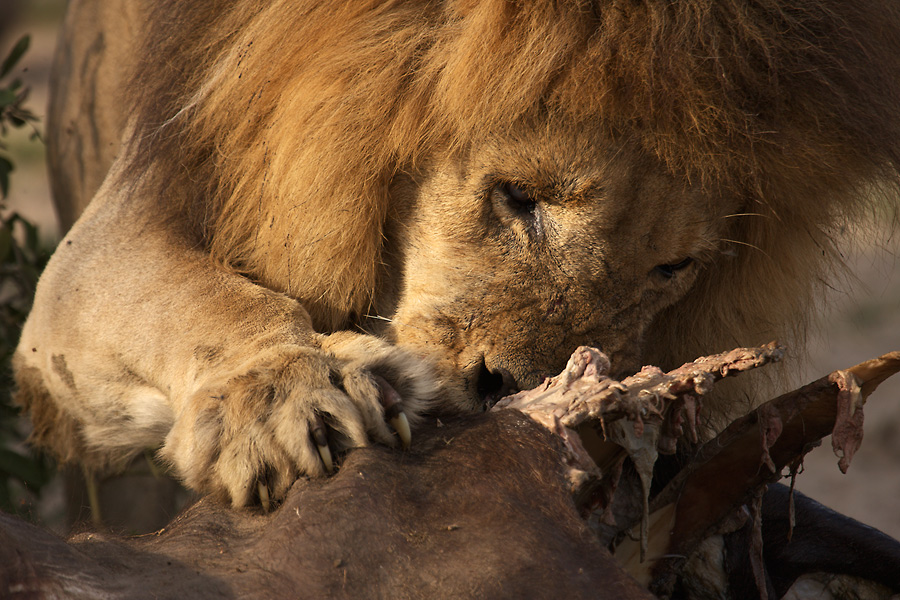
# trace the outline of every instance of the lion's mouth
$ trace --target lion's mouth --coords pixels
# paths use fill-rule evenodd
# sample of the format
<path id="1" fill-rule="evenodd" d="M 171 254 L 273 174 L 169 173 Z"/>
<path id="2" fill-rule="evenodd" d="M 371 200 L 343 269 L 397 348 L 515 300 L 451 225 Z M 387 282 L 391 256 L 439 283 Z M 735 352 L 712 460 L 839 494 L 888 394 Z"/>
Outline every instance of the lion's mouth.
<path id="1" fill-rule="evenodd" d="M 519 387 L 512 374 L 507 369 L 500 367 L 488 368 L 483 356 L 475 375 L 475 388 L 484 410 L 488 410 L 502 398 L 519 391 Z"/>

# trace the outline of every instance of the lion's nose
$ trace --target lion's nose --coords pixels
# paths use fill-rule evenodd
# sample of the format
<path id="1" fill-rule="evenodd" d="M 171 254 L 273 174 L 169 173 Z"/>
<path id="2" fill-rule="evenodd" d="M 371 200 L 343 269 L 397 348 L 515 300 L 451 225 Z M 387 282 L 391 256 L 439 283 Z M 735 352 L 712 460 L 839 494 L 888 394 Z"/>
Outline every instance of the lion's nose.
<path id="1" fill-rule="evenodd" d="M 484 409 L 488 410 L 502 398 L 518 391 L 519 389 L 514 377 L 507 369 L 500 367 L 489 369 L 483 358 L 477 375 L 476 388 L 479 396 L 482 401 Z"/>

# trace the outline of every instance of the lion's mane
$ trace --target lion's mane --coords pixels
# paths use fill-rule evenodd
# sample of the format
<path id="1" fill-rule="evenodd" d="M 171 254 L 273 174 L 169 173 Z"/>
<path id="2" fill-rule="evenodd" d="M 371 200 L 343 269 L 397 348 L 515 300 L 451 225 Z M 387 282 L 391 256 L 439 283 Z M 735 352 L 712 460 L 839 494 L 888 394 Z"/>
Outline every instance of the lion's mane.
<path id="1" fill-rule="evenodd" d="M 131 148 L 132 168 L 163 191 L 153 213 L 186 222 L 219 263 L 302 300 L 322 331 L 343 327 L 366 311 L 381 276 L 382 225 L 392 211 L 389 184 L 396 173 L 427 166 L 430 157 L 465 149 L 473 140 L 511 129 L 525 119 L 574 118 L 604 130 L 611 140 L 635 141 L 687 184 L 704 187 L 711 194 L 744 198 L 744 212 L 732 218 L 728 232 L 735 256 L 708 270 L 686 299 L 662 314 L 663 364 L 736 343 L 750 343 L 801 330 L 834 251 L 832 241 L 841 225 L 885 192 L 894 193 L 900 155 L 900 5 L 891 1 L 801 0 L 793 3 L 770 0 L 630 0 L 510 2 L 506 0 L 414 1 L 165 0 L 158 3 L 142 66 L 134 82 L 137 134 Z"/>

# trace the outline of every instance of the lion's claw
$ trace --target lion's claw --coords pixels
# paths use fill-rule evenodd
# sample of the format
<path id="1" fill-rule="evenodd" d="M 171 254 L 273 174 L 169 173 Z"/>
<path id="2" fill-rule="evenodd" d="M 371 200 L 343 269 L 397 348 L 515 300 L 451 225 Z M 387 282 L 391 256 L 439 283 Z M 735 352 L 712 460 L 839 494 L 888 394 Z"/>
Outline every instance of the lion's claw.
<path id="1" fill-rule="evenodd" d="M 410 448 L 411 440 L 411 429 L 406 415 L 402 410 L 401 398 L 399 394 L 387 380 L 378 375 L 372 375 L 380 391 L 380 399 L 384 409 L 385 418 L 391 425 L 397 434 L 404 449 Z"/>
<path id="2" fill-rule="evenodd" d="M 318 452 L 323 464 L 326 473 L 332 473 L 334 469 L 334 466 L 331 452 L 329 447 L 327 444 L 323 445 L 317 445 Z"/>
<path id="3" fill-rule="evenodd" d="M 397 447 L 410 445 L 412 428 L 440 389 L 427 365 L 376 338 L 344 332 L 320 337 L 321 348 L 295 345 L 276 346 L 261 354 L 251 369 L 244 366 L 199 389 L 186 406 L 186 416 L 175 423 L 163 449 L 165 457 L 177 466 L 188 487 L 228 496 L 236 507 L 257 504 L 266 510 L 283 499 L 296 477 L 314 477 L 332 474 L 339 466 L 339 456 L 346 451 L 376 443 Z"/>
<path id="4" fill-rule="evenodd" d="M 310 428 L 310 433 L 316 446 L 319 455 L 321 459 L 326 473 L 332 473 L 334 469 L 334 465 L 332 456 L 328 442 L 325 425 L 320 416 L 316 415 L 315 419 Z"/>
<path id="5" fill-rule="evenodd" d="M 269 512 L 270 506 L 270 496 L 267 484 L 265 481 L 261 480 L 257 482 L 257 490 L 259 499 L 263 512 Z"/>
<path id="6" fill-rule="evenodd" d="M 390 423 L 398 435 L 399 438 L 404 449 L 409 449 L 411 442 L 411 431 L 409 423 L 405 413 L 399 412 L 395 417 L 390 419 Z"/>

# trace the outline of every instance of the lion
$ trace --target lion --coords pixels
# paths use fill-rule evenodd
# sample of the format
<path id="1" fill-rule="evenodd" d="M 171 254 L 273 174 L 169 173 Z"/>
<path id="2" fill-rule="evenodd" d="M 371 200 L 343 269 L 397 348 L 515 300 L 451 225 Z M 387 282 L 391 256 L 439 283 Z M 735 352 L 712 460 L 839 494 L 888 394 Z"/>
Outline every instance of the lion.
<path id="1" fill-rule="evenodd" d="M 118 466 L 145 448 L 155 448 L 188 486 L 242 506 L 283 496 L 296 478 L 329 473 L 336 453 L 373 443 L 403 445 L 426 413 L 478 411 L 512 390 L 530 388 L 561 369 L 577 345 L 597 346 L 610 357 L 613 375 L 629 374 L 649 362 L 668 369 L 702 354 L 779 339 L 798 348 L 824 282 L 831 276 L 842 229 L 876 201 L 896 205 L 900 135 L 900 8 L 886 0 L 734 1 L 470 1 L 144 0 L 123 11 L 86 0 L 71 3 L 64 49 L 83 78 L 58 79 L 54 127 L 106 151 L 80 155 L 57 144 L 55 170 L 103 182 L 44 272 L 14 360 L 19 402 L 32 414 L 34 440 L 62 459 L 97 469 Z M 58 198 L 77 215 L 87 192 L 58 185 Z M 710 415 L 727 414 L 739 400 L 735 393 L 706 408 Z M 66 156 L 89 164 L 64 168 Z"/>

